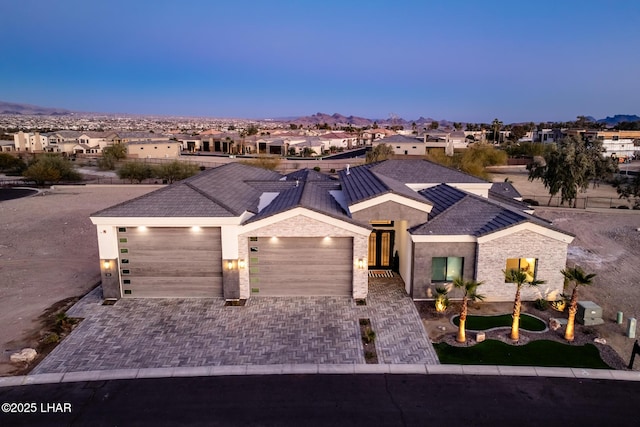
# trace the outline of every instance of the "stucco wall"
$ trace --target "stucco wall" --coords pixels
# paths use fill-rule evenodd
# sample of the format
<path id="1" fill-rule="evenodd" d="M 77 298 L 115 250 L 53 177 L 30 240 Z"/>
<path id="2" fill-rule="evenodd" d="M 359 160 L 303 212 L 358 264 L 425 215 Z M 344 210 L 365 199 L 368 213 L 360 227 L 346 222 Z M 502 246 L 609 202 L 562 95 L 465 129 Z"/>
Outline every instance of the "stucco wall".
<path id="1" fill-rule="evenodd" d="M 476 242 L 470 242 L 461 243 L 451 242 L 438 243 L 430 242 L 428 243 L 414 243 L 414 258 L 412 299 L 420 299 L 433 298 L 436 286 L 444 286 L 451 288 L 450 284 L 442 282 L 431 283 L 432 271 L 432 257 L 463 257 L 463 278 L 466 280 L 474 279 L 476 259 Z M 449 295 L 452 299 L 460 296 L 458 291 L 451 291 Z"/>
<path id="2" fill-rule="evenodd" d="M 366 298 L 368 291 L 368 271 L 366 266 L 368 235 L 361 235 L 325 222 L 302 215 L 296 216 L 238 235 L 238 257 L 245 260 L 249 258 L 248 248 L 249 244 L 248 240 L 250 236 L 261 237 L 269 237 L 273 236 L 282 237 L 353 237 L 353 243 L 353 286 L 353 298 Z M 250 298 L 250 285 L 249 270 L 246 268 L 241 270 L 239 279 L 240 289 L 240 298 Z M 364 259 L 365 268 L 359 269 L 357 263 L 357 259 Z"/>
<path id="3" fill-rule="evenodd" d="M 477 281 L 484 281 L 480 293 L 486 295 L 488 301 L 510 301 L 514 299 L 516 289 L 515 285 L 504 282 L 504 272 L 507 258 L 537 258 L 538 262 L 536 279 L 543 280 L 547 282 L 537 288 L 524 286 L 522 290 L 522 300 L 533 300 L 540 298 L 555 299 L 563 290 L 564 279 L 560 271 L 566 267 L 566 260 L 568 244 L 537 233 L 529 230 L 521 230 L 516 233 L 478 244 L 478 254 Z"/>
<path id="4" fill-rule="evenodd" d="M 366 223 L 373 220 L 395 220 L 397 221 L 402 219 L 407 220 L 407 227 L 412 227 L 427 222 L 428 218 L 428 213 L 393 201 L 386 201 L 352 213 L 352 219 Z"/>

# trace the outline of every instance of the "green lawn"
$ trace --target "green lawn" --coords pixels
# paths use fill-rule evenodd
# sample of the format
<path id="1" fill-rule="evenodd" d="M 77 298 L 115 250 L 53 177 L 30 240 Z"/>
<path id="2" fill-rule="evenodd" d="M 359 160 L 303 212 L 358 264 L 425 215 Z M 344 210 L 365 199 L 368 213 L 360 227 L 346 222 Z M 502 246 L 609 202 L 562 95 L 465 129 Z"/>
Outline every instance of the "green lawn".
<path id="1" fill-rule="evenodd" d="M 467 330 L 480 331 L 498 327 L 510 327 L 512 323 L 512 314 L 503 314 L 505 315 L 487 316 L 467 315 L 466 328 Z M 544 331 L 546 327 L 545 323 L 539 319 L 526 314 L 521 314 L 520 319 L 520 329 L 523 330 L 534 332 Z M 455 316 L 453 319 L 453 323 L 457 326 L 459 326 L 459 316 Z"/>
<path id="2" fill-rule="evenodd" d="M 547 340 L 532 341 L 522 346 L 513 346 L 497 340 L 487 340 L 470 347 L 459 347 L 451 346 L 445 343 L 438 343 L 434 344 L 439 360 L 443 364 L 483 365 L 530 366 L 553 367 L 564 367 L 606 369 L 611 369 L 601 358 L 598 349 L 592 344 L 586 344 L 582 346 L 575 346 Z"/>

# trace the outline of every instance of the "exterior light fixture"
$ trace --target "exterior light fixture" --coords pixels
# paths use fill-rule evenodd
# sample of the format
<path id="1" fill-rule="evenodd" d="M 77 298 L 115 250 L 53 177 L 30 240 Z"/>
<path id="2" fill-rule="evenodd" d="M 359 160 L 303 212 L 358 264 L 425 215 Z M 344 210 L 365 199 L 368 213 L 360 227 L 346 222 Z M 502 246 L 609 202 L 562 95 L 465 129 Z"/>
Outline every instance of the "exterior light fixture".
<path id="1" fill-rule="evenodd" d="M 240 269 L 244 269 L 245 267 L 245 261 L 243 259 L 239 259 L 238 262 L 238 266 Z"/>
<path id="2" fill-rule="evenodd" d="M 365 260 L 361 258 L 362 259 L 358 259 L 357 264 L 358 264 L 358 268 L 360 269 L 364 269 L 365 264 Z"/>
<path id="3" fill-rule="evenodd" d="M 104 261 L 103 264 L 104 269 L 109 269 L 110 267 L 110 262 L 108 261 Z"/>
<path id="4" fill-rule="evenodd" d="M 232 260 L 228 260 L 227 262 L 227 266 L 228 270 L 232 270 L 233 268 L 233 262 Z"/>
<path id="5" fill-rule="evenodd" d="M 201 227 L 197 226 L 192 226 L 191 229 L 191 231 L 195 232 L 199 232 L 201 231 Z"/>
<path id="6" fill-rule="evenodd" d="M 137 229 L 142 232 L 147 231 L 147 227 L 145 226 L 138 226 Z"/>

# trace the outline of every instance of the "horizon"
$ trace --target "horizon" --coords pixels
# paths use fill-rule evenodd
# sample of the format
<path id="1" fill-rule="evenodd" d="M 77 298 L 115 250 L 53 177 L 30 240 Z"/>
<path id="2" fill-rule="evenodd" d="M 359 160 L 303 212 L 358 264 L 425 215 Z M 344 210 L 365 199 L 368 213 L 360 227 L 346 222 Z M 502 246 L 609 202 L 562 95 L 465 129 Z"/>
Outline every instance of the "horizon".
<path id="1" fill-rule="evenodd" d="M 345 4 L 330 0 L 320 5 L 273 0 L 267 4 L 246 0 L 221 5 L 195 0 L 186 5 L 139 0 L 133 4 L 120 0 L 104 3 L 63 0 L 54 4 L 28 0 L 5 6 L 7 19 L 0 32 L 8 42 L 2 47 L 4 63 L 0 68 L 0 99 L 85 113 L 214 118 L 273 119 L 309 116 L 319 112 L 383 120 L 393 115 L 409 120 L 420 118 L 489 124 L 496 117 L 505 123 L 574 121 L 579 114 L 600 119 L 613 114 L 636 114 L 640 85 L 635 72 L 640 61 L 630 50 L 640 38 L 635 20 L 640 16 L 640 3 L 617 4 L 613 9 L 604 1 L 507 3 L 497 0 L 478 3 L 468 0 L 437 4 L 406 0 L 391 4 L 378 0 Z"/>

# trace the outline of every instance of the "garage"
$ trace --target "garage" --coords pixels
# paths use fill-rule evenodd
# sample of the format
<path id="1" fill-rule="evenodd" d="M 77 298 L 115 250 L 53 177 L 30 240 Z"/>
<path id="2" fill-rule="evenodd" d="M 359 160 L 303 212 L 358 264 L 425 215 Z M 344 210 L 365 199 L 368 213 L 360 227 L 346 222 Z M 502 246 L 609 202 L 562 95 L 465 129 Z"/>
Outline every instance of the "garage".
<path id="1" fill-rule="evenodd" d="M 219 227 L 204 228 L 196 227 L 118 227 L 118 246 L 122 294 L 124 298 L 157 297 L 186 298 L 223 297 L 221 234 Z"/>
<path id="2" fill-rule="evenodd" d="M 347 237 L 249 237 L 249 265 L 251 296 L 351 296 L 353 277 L 353 238 Z"/>

